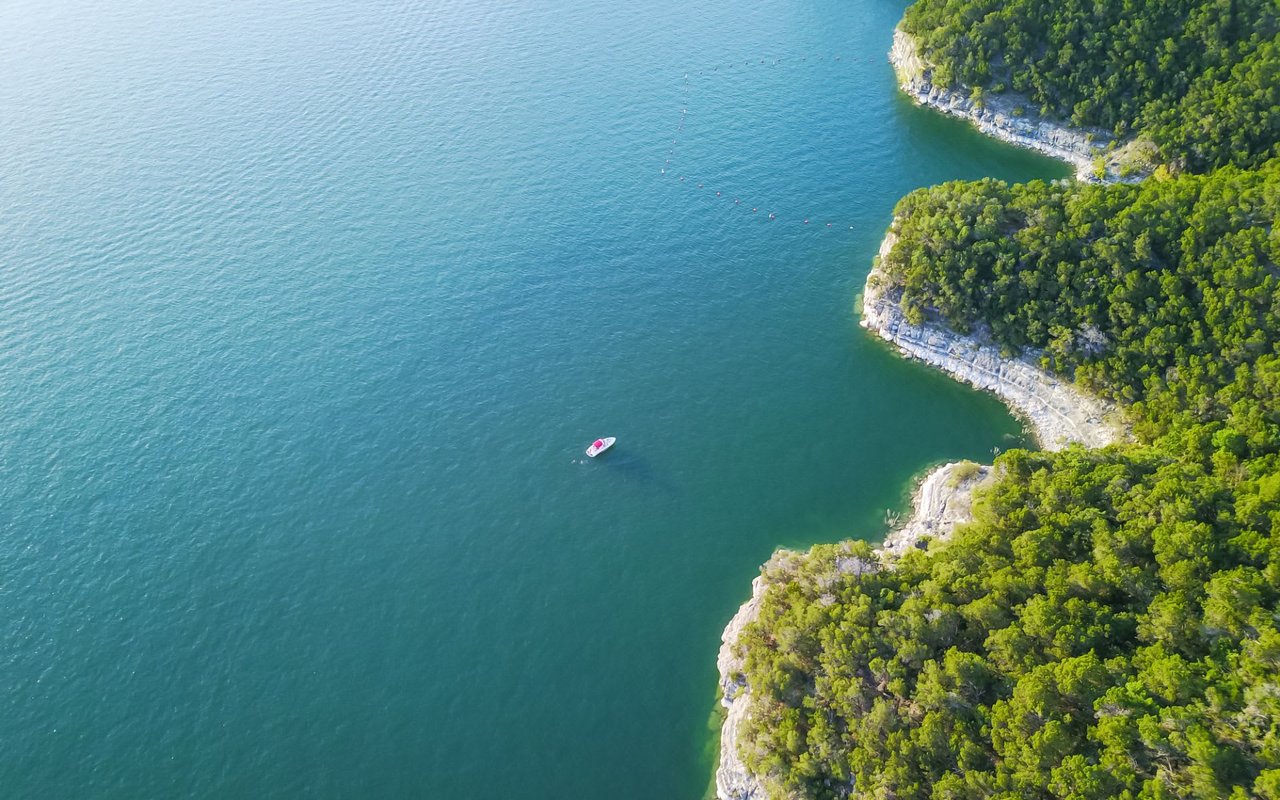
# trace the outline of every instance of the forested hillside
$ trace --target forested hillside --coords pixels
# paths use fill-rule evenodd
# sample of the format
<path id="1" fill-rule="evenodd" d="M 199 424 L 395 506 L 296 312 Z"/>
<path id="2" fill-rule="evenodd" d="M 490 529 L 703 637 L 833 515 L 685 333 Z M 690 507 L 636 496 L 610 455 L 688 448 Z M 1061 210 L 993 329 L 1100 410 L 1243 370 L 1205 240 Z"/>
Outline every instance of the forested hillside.
<path id="1" fill-rule="evenodd" d="M 1103 127 L 1121 136 L 1142 132 L 1155 142 L 1164 161 L 1199 172 L 1227 164 L 1254 166 L 1277 154 L 1280 125 L 1280 13 L 1275 0 L 1127 0 L 1111 3 L 1043 0 L 918 0 L 906 11 L 901 27 L 915 38 L 925 59 L 935 66 L 934 81 L 953 87 L 979 87 L 996 92 L 1011 90 L 1027 96 L 1041 113 L 1077 124 Z"/>
<path id="2" fill-rule="evenodd" d="M 860 568 L 877 557 L 864 545 L 818 548 L 798 574 L 775 576 L 758 620 L 744 635 L 754 714 L 741 747 L 748 763 L 782 790 L 803 797 L 865 797 L 1280 798 L 1280 401 L 1280 294 L 1278 288 L 1280 161 L 1253 172 L 1232 169 L 1135 186 L 954 183 L 910 194 L 899 206 L 899 242 L 883 267 L 905 287 L 904 304 L 917 317 L 935 311 L 961 330 L 980 326 L 1009 348 L 1044 347 L 1048 366 L 1133 405 L 1141 442 L 1104 451 L 1011 452 L 996 460 L 1001 477 L 976 506 L 976 519 L 945 545 L 908 555 L 891 570 Z"/>
<path id="3" fill-rule="evenodd" d="M 918 319 L 932 309 L 951 327 L 964 332 L 979 324 L 998 342 L 1014 352 L 1028 346 L 1043 350 L 1044 366 L 1131 406 L 1141 432 L 1152 438 L 1179 420 L 1189 424 L 1219 420 L 1249 442 L 1249 453 L 1268 451 L 1277 445 L 1262 410 L 1279 408 L 1276 343 L 1280 330 L 1280 299 L 1276 292 L 1280 254 L 1280 158 L 1256 170 L 1222 169 L 1210 175 L 1118 186 L 1030 184 L 1012 186 L 993 180 L 948 183 L 910 194 L 898 206 L 899 241 L 882 269 L 904 286 L 903 304 L 908 316 Z"/>

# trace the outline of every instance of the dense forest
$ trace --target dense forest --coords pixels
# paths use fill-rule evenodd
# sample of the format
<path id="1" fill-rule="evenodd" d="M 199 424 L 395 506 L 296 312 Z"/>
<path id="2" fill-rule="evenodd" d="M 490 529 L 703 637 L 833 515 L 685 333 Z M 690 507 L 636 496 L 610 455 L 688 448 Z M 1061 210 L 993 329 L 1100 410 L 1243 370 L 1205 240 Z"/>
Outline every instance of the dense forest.
<path id="1" fill-rule="evenodd" d="M 917 798 L 1280 798 L 1280 350 L 1280 233 L 1280 160 L 1255 171 L 1228 169 L 1129 186 L 953 183 L 913 193 L 898 205 L 897 245 L 881 267 L 902 289 L 906 311 L 986 335 L 1013 351 L 1040 348 L 1046 366 L 1126 403 L 1136 422 L 1137 443 L 1101 451 L 1009 452 L 996 460 L 998 479 L 975 504 L 975 520 L 946 543 L 909 554 L 887 570 L 865 543 L 820 547 L 787 575 L 773 574 L 758 621 L 743 634 L 753 714 L 740 744 L 745 761 L 784 796 Z"/>
<path id="2" fill-rule="evenodd" d="M 1162 161 L 1198 172 L 1225 165 L 1256 166 L 1280 151 L 1280 8 L 1274 0 L 1124 0 L 1107 4 L 1077 0 L 918 0 L 906 12 L 901 27 L 918 41 L 923 57 L 934 66 L 933 79 L 943 86 L 979 88 L 994 92 L 1014 91 L 1027 97 L 1042 114 L 1085 126 L 1099 126 L 1119 136 L 1141 133 L 1156 143 Z"/>

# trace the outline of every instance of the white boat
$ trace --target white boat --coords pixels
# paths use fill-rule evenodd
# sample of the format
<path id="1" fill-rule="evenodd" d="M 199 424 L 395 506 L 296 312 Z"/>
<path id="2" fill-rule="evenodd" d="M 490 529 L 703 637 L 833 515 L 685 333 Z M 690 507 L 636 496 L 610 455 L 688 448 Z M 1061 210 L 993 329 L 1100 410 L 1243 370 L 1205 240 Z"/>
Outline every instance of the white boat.
<path id="1" fill-rule="evenodd" d="M 587 456 L 593 458 L 612 447 L 616 441 L 616 437 L 604 437 L 596 440 L 589 446 L 585 452 Z"/>

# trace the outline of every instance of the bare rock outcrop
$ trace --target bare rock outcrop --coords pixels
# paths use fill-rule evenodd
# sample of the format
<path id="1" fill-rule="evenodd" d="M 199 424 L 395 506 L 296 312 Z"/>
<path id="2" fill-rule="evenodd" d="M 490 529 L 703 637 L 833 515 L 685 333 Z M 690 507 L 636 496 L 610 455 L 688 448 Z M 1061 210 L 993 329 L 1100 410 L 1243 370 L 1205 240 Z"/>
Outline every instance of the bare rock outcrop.
<path id="1" fill-rule="evenodd" d="M 972 520 L 972 505 L 975 491 L 990 482 L 994 471 L 993 467 L 965 461 L 944 464 L 929 472 L 919 483 L 913 495 L 911 516 L 887 535 L 880 549 L 887 554 L 898 557 L 928 540 L 939 541 L 947 539 L 957 526 Z"/>
<path id="2" fill-rule="evenodd" d="M 743 675 L 743 659 L 738 649 L 738 639 L 744 628 L 757 618 L 766 587 L 764 576 L 760 575 L 752 581 L 752 596 L 739 609 L 725 628 L 717 661 L 722 695 L 721 701 L 727 710 L 721 729 L 719 762 L 715 776 L 717 796 L 718 800 L 764 800 L 767 794 L 759 778 L 750 772 L 742 761 L 738 751 L 739 730 L 749 711 L 749 688 Z"/>

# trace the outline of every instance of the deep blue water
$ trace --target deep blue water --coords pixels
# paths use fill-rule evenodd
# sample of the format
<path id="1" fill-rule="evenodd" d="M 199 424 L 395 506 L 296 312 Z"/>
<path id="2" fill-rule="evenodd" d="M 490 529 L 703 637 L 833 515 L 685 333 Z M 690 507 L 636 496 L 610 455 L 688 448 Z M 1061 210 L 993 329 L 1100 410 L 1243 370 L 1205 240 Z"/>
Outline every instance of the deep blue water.
<path id="1" fill-rule="evenodd" d="M 893 355 L 858 329 L 852 306 L 897 198 L 915 187 L 962 176 L 1062 176 L 1064 167 L 993 143 L 898 96 L 884 55 L 903 2 L 470 2 L 17 2 L 0 20 L 0 405 L 1 792 L 8 797 L 177 797 L 700 798 L 711 774 L 709 721 L 720 632 L 774 546 L 883 535 L 884 509 L 902 506 L 912 475 L 940 459 L 983 456 L 1023 435 L 997 402 Z M 588 463 L 581 450 L 597 435 L 620 437 L 614 452 Z"/>

